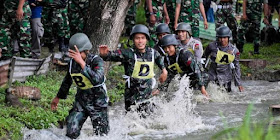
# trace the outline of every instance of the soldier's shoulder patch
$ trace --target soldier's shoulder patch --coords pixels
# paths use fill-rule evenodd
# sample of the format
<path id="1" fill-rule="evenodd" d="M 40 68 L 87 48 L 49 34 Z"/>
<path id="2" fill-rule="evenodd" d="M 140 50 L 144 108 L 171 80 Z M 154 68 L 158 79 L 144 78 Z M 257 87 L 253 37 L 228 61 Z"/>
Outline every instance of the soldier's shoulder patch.
<path id="1" fill-rule="evenodd" d="M 194 45 L 196 46 L 194 48 L 198 50 L 199 48 L 199 44 L 198 43 Z"/>

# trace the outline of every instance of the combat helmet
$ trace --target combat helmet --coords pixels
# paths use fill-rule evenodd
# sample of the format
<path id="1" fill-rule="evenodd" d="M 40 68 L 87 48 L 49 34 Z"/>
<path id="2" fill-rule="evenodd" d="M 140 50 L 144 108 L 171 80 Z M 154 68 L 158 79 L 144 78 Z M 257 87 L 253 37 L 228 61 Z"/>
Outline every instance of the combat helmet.
<path id="1" fill-rule="evenodd" d="M 150 39 L 150 35 L 149 30 L 145 25 L 139 24 L 134 26 L 133 26 L 132 30 L 130 34 L 130 38 L 131 40 L 136 33 L 141 33 L 145 34 L 147 39 L 149 40 Z"/>
<path id="2" fill-rule="evenodd" d="M 91 50 L 92 49 L 92 45 L 89 39 L 86 34 L 82 33 L 77 33 L 75 34 L 71 37 L 69 41 L 69 45 L 70 49 L 75 50 L 74 46 L 75 44 L 80 52 L 87 50 Z"/>
<path id="3" fill-rule="evenodd" d="M 176 32 L 180 30 L 185 31 L 187 31 L 191 36 L 192 34 L 192 30 L 190 24 L 183 22 L 182 22 L 178 24 L 176 30 L 175 29 Z"/>

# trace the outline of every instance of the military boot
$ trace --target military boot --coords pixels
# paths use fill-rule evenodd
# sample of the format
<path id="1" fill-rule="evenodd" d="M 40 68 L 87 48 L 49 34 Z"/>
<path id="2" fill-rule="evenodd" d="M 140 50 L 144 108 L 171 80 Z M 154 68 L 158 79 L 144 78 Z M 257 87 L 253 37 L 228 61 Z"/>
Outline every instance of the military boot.
<path id="1" fill-rule="evenodd" d="M 59 37 L 58 40 L 59 48 L 59 52 L 63 52 L 64 48 L 65 50 L 64 37 Z"/>
<path id="2" fill-rule="evenodd" d="M 257 44 L 254 44 L 254 54 L 259 54 L 259 46 L 261 45 Z"/>

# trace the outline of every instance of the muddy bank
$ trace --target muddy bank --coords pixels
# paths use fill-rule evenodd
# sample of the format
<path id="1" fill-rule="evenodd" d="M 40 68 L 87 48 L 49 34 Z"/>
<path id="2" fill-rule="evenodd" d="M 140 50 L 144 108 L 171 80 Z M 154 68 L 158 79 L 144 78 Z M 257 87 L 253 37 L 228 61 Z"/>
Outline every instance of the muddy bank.
<path id="1" fill-rule="evenodd" d="M 278 81 L 280 81 L 280 70 L 253 70 L 253 72 L 249 74 L 246 74 L 246 76 L 242 76 L 242 79 L 247 80 L 264 80 L 273 82 Z"/>

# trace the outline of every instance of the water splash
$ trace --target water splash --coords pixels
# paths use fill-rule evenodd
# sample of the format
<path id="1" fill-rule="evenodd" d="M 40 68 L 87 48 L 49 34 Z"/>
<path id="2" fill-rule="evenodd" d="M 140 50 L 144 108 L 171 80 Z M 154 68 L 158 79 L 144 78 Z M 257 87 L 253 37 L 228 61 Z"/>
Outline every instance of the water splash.
<path id="1" fill-rule="evenodd" d="M 151 98 L 150 102 L 156 106 L 152 114 L 145 118 L 139 117 L 139 113 L 135 112 L 131 112 L 125 113 L 123 107 L 119 106 L 114 107 L 109 110 L 109 115 L 110 131 L 108 135 L 102 137 L 94 136 L 92 130 L 90 119 L 86 121 L 82 129 L 81 134 L 78 139 L 94 140 L 101 139 L 109 140 L 130 139 L 159 139 L 166 138 L 170 139 L 200 130 L 204 130 L 213 129 L 214 126 L 204 124 L 200 116 L 195 113 L 194 109 L 196 105 L 193 101 L 193 91 L 189 87 L 189 78 L 185 76 L 181 78 L 176 77 L 178 89 L 176 92 L 170 92 L 162 93 L 162 95 Z M 54 127 L 42 132 L 45 130 L 29 130 L 24 133 L 24 140 L 32 140 L 36 138 L 40 139 L 44 140 L 45 137 L 39 135 L 49 135 L 46 137 L 52 137 L 58 139 L 66 140 L 65 133 L 66 129 L 58 129 Z M 36 135 L 30 135 L 34 133 L 36 133 Z M 35 138 L 31 138 L 34 136 Z"/>

